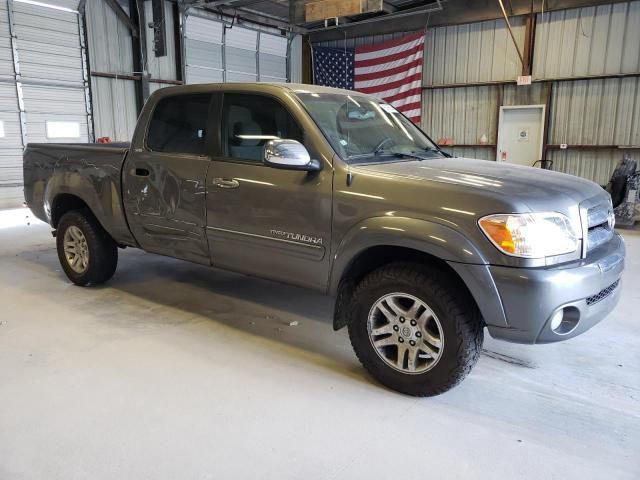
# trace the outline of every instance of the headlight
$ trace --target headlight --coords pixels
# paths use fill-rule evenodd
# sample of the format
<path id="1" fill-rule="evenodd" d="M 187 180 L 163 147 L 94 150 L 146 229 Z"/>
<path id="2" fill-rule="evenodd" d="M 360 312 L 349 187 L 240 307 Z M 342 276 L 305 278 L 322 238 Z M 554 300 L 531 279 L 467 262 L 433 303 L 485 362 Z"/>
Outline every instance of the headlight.
<path id="1" fill-rule="evenodd" d="M 553 212 L 545 213 L 511 214 L 499 214 L 486 216 L 479 220 L 479 226 L 484 233 L 499 250 L 508 255 L 520 257 L 537 258 L 560 255 L 576 251 L 578 247 L 578 240 L 569 220 L 565 215 Z"/>

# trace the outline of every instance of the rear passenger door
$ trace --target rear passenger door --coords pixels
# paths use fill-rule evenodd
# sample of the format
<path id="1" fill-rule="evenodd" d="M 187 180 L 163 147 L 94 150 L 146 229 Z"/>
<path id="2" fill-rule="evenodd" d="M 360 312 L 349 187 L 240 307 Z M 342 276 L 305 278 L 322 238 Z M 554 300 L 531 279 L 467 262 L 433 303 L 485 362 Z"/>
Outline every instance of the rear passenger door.
<path id="1" fill-rule="evenodd" d="M 143 146 L 132 151 L 128 157 L 123 170 L 123 196 L 130 228 L 139 245 L 146 251 L 206 264 L 211 263 L 205 231 L 206 219 L 206 176 L 210 161 L 210 128 L 209 124 L 212 93 L 196 93 L 169 96 L 160 99 L 151 114 Z"/>
<path id="2" fill-rule="evenodd" d="M 213 265 L 240 272 L 321 290 L 325 288 L 328 276 L 331 217 L 332 167 L 308 140 L 301 123 L 280 100 L 267 95 L 243 93 L 225 93 L 221 112 L 220 145 L 213 157 L 207 177 L 207 229 Z M 312 158 L 325 162 L 321 171 L 309 172 L 271 168 L 262 163 L 264 143 L 277 138 L 297 140 L 307 147 Z"/>

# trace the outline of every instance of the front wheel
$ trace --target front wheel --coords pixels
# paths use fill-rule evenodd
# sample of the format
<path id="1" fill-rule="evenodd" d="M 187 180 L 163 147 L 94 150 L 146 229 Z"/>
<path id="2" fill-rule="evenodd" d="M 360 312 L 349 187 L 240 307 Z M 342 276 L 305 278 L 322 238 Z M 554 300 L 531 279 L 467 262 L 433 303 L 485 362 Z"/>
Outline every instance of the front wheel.
<path id="1" fill-rule="evenodd" d="M 113 240 L 89 211 L 69 211 L 62 216 L 57 227 L 56 242 L 59 260 L 65 273 L 70 280 L 77 285 L 83 286 L 94 285 L 106 282 L 112 277 L 116 269 L 118 257 L 117 246 Z"/>
<path id="2" fill-rule="evenodd" d="M 460 288 L 449 273 L 438 270 L 432 271 L 421 265 L 408 263 L 398 263 L 385 266 L 367 275 L 356 288 L 353 299 L 355 312 L 349 325 L 349 336 L 356 355 L 372 376 L 385 386 L 403 393 L 416 396 L 429 396 L 443 393 L 461 382 L 474 366 L 480 354 L 483 338 L 482 324 L 473 301 L 466 295 L 460 294 Z"/>

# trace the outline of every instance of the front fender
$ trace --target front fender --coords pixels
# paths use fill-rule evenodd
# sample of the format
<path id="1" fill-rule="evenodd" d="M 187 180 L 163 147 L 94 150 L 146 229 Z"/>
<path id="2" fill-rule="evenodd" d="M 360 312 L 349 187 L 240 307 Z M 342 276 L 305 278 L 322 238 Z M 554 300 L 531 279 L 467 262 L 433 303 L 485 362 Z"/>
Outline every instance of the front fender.
<path id="1" fill-rule="evenodd" d="M 451 228 L 431 221 L 402 217 L 375 217 L 364 220 L 349 230 L 340 243 L 335 254 L 330 278 L 329 291 L 330 295 L 337 295 L 342 276 L 356 257 L 369 248 L 383 246 L 393 246 L 409 248 L 426 253 L 446 262 L 459 276 L 469 290 L 487 324 L 506 327 L 507 323 L 499 294 L 489 270 L 489 263 L 471 241 L 459 232 Z M 334 319 L 334 329 L 344 325 Z"/>
<path id="2" fill-rule="evenodd" d="M 402 217 L 385 217 L 368 218 L 352 227 L 342 239 L 335 253 L 330 278 L 330 294 L 336 294 L 341 278 L 351 263 L 359 254 L 372 247 L 385 246 L 393 246 L 409 248 L 429 254 L 444 261 L 477 264 L 487 264 L 484 258 L 474 245 L 462 234 L 451 228 L 431 221 Z"/>

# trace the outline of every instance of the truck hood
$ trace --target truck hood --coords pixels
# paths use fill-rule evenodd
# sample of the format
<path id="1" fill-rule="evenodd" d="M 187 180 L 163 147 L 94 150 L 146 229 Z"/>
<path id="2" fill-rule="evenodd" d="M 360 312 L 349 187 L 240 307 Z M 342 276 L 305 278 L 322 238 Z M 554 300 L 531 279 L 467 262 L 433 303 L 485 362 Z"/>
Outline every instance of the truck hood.
<path id="1" fill-rule="evenodd" d="M 587 199 L 600 195 L 607 195 L 600 186 L 593 182 L 574 176 L 553 171 L 492 161 L 463 158 L 435 158 L 431 159 L 394 162 L 353 166 L 353 172 L 361 171 L 379 175 L 398 176 L 418 181 L 443 182 L 465 190 L 483 191 L 488 196 L 499 196 L 526 204 L 532 210 L 548 207 L 550 203 L 561 199 L 568 203 L 577 204 Z"/>

